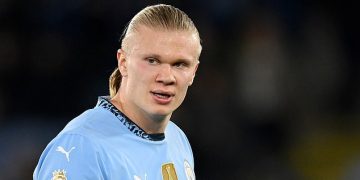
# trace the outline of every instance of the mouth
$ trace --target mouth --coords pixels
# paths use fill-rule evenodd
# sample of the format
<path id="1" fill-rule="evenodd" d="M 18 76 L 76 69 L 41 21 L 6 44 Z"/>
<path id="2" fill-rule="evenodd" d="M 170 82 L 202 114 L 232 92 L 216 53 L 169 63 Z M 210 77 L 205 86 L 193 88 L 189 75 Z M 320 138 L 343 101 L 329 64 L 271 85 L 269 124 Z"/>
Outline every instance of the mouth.
<path id="1" fill-rule="evenodd" d="M 152 94 L 160 98 L 167 99 L 165 98 L 169 98 L 173 96 L 174 96 L 174 94 L 169 92 L 159 91 L 151 91 Z"/>
<path id="2" fill-rule="evenodd" d="M 174 93 L 163 91 L 151 91 L 151 93 L 154 97 L 155 101 L 159 103 L 160 104 L 165 104 L 170 103 L 170 100 L 171 102 L 173 95 L 174 97 Z"/>

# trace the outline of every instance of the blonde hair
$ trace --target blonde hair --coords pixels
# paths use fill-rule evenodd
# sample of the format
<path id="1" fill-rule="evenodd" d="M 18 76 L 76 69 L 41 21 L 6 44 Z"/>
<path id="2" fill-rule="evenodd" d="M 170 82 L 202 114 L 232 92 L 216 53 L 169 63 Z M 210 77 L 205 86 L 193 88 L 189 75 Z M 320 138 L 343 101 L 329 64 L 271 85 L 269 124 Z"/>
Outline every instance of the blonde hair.
<path id="1" fill-rule="evenodd" d="M 136 32 L 138 27 L 141 25 L 144 25 L 151 28 L 156 28 L 168 30 L 174 30 L 189 31 L 195 34 L 200 41 L 199 33 L 193 22 L 184 12 L 177 8 L 170 5 L 158 4 L 159 5 L 154 5 L 146 7 L 135 15 L 131 20 L 128 25 L 124 30 L 122 37 L 121 46 L 124 50 L 128 49 L 128 40 L 129 34 Z M 117 67 L 111 75 L 109 79 L 109 89 L 111 98 L 115 96 L 120 87 L 121 79 L 121 74 Z"/>

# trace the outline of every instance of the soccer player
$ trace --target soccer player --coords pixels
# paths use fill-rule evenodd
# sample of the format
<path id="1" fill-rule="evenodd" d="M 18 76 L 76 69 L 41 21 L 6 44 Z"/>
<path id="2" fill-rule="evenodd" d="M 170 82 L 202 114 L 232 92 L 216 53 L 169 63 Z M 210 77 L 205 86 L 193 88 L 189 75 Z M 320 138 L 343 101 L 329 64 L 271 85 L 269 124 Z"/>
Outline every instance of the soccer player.
<path id="1" fill-rule="evenodd" d="M 170 120 L 173 111 L 177 109 L 185 98 L 188 88 L 193 82 L 199 63 L 199 57 L 202 49 L 198 31 L 191 19 L 182 11 L 170 5 L 160 4 L 146 7 L 133 17 L 128 26 L 124 31 L 121 47 L 117 52 L 117 67 L 110 77 L 110 96 L 99 97 L 97 104 L 94 108 L 86 111 L 68 123 L 64 129 L 50 142 L 42 154 L 33 175 L 34 180 L 64 179 L 75 180 L 92 179 L 115 180 L 191 180 L 195 179 L 193 154 L 189 142 L 182 130 Z"/>

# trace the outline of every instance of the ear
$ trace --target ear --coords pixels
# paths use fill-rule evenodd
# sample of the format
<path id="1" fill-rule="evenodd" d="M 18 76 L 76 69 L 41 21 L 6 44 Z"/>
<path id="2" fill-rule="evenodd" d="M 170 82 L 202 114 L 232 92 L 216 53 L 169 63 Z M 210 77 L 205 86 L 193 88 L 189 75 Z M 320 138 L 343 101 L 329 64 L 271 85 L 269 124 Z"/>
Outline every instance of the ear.
<path id="1" fill-rule="evenodd" d="M 122 49 L 118 49 L 117 52 L 118 68 L 122 76 L 122 77 L 126 77 L 127 75 L 127 65 L 126 60 L 125 53 Z"/>
<path id="2" fill-rule="evenodd" d="M 191 79 L 189 83 L 189 85 L 190 87 L 193 83 L 196 73 L 197 70 L 200 62 L 198 61 L 193 72 L 192 78 Z"/>

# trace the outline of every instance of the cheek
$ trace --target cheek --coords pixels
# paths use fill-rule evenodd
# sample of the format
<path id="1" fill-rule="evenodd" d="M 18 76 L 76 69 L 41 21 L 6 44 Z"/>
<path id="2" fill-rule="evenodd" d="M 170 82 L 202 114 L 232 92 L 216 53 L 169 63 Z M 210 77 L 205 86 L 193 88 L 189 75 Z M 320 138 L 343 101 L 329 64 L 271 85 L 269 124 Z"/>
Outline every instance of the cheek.
<path id="1" fill-rule="evenodd" d="M 193 78 L 193 74 L 190 72 L 181 72 L 179 76 L 180 77 L 182 77 L 178 80 L 180 80 L 181 86 L 182 88 L 187 89 L 190 84 L 191 83 Z"/>
<path id="2" fill-rule="evenodd" d="M 183 102 L 186 96 L 188 88 L 188 86 L 183 86 L 180 91 L 178 98 L 178 107 Z"/>
<path id="3" fill-rule="evenodd" d="M 190 82 L 191 84 L 192 76 L 191 77 L 190 73 L 188 74 L 182 74 L 182 75 L 177 81 L 178 86 L 180 93 L 181 91 L 182 96 L 185 96 L 188 89 Z"/>
<path id="4" fill-rule="evenodd" d="M 135 80 L 135 84 L 137 82 L 142 82 L 146 81 L 151 77 L 151 73 L 153 72 L 146 64 L 140 61 L 141 62 L 134 63 L 130 63 L 129 70 L 129 74 L 133 77 L 128 77 Z"/>

